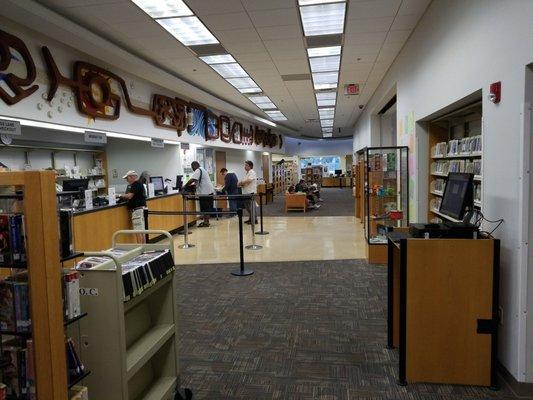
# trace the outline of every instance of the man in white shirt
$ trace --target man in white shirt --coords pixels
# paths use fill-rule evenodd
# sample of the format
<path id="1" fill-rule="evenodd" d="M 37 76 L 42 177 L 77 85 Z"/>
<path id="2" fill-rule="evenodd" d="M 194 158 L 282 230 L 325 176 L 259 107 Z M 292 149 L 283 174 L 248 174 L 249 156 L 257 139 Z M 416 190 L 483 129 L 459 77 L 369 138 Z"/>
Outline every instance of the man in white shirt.
<path id="1" fill-rule="evenodd" d="M 246 160 L 244 166 L 246 174 L 244 179 L 238 183 L 238 186 L 242 188 L 242 194 L 253 194 L 257 193 L 257 177 L 255 172 L 253 169 L 253 162 L 249 160 Z M 255 220 L 254 224 L 257 224 L 257 205 L 255 201 L 253 203 L 253 210 L 252 207 L 252 202 L 247 200 L 243 203 L 245 203 L 245 207 L 248 212 L 249 216 L 249 220 L 245 222 L 249 224 L 252 223 L 252 215 L 255 216 Z"/>
<path id="2" fill-rule="evenodd" d="M 213 212 L 213 199 L 214 187 L 211 181 L 208 172 L 196 161 L 192 161 L 191 166 L 193 173 L 185 185 L 185 187 L 196 187 L 195 193 L 200 197 L 199 201 L 200 205 L 200 211 L 205 212 Z M 198 225 L 200 227 L 210 227 L 209 219 L 209 215 L 203 215 L 203 222 Z"/>

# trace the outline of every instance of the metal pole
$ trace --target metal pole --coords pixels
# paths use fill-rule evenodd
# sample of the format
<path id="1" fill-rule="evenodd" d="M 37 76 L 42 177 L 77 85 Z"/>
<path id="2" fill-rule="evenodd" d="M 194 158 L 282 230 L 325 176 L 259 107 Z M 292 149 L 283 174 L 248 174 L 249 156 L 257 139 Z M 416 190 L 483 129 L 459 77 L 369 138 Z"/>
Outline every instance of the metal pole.
<path id="1" fill-rule="evenodd" d="M 252 244 L 247 246 L 246 245 L 246 249 L 253 250 L 257 250 L 262 249 L 262 246 L 256 244 L 255 241 L 255 217 L 256 219 L 255 210 L 255 194 L 252 194 L 252 196 L 250 206 L 250 222 L 252 237 Z"/>
<path id="2" fill-rule="evenodd" d="M 232 275 L 237 276 L 246 276 L 251 275 L 255 272 L 253 270 L 245 269 L 244 266 L 244 261 L 243 238 L 243 211 L 240 207 L 237 211 L 239 226 L 239 240 L 240 262 L 240 269 L 231 272 Z"/>
<path id="3" fill-rule="evenodd" d="M 259 193 L 260 199 L 260 205 L 259 203 L 260 211 L 260 231 L 255 233 L 258 235 L 265 235 L 269 234 L 269 232 L 263 230 L 263 195 L 264 197 L 265 193 Z"/>
<path id="4" fill-rule="evenodd" d="M 188 217 L 186 213 L 187 211 L 187 196 L 185 193 L 183 196 L 183 211 L 185 212 L 184 219 L 184 243 L 183 245 L 179 245 L 178 248 L 182 249 L 186 249 L 191 248 L 196 246 L 188 243 Z"/>

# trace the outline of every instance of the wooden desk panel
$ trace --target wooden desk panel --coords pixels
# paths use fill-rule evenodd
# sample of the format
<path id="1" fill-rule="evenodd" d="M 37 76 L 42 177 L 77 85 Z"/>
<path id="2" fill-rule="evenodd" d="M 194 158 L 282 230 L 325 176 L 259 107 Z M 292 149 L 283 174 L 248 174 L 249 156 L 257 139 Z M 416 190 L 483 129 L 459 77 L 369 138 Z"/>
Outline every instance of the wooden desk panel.
<path id="1" fill-rule="evenodd" d="M 477 334 L 477 319 L 492 320 L 493 267 L 494 241 L 489 240 L 444 239 L 438 240 L 412 239 L 407 241 L 406 300 L 406 378 L 408 382 L 430 382 L 487 386 L 491 386 L 491 334 Z"/>

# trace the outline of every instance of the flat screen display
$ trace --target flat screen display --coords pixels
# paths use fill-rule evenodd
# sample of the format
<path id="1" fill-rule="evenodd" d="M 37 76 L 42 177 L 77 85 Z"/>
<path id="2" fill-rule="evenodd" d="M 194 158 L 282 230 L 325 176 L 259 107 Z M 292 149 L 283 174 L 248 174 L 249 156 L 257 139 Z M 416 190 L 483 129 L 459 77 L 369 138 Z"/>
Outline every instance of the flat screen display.
<path id="1" fill-rule="evenodd" d="M 472 190 L 473 174 L 465 173 L 449 173 L 448 178 L 439 211 L 455 219 L 461 220 L 463 218 L 465 209 L 472 197 Z"/>
<path id="2" fill-rule="evenodd" d="M 149 182 L 154 184 L 154 191 L 156 192 L 160 192 L 164 190 L 164 182 L 162 177 L 158 176 L 154 177 L 151 177 Z"/>

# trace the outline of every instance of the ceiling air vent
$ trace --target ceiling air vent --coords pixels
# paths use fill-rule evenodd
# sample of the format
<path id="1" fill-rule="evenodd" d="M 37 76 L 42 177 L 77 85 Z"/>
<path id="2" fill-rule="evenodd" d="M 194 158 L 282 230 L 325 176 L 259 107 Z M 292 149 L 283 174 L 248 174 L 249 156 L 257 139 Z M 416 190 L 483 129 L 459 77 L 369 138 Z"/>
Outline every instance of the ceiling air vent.
<path id="1" fill-rule="evenodd" d="M 209 44 L 205 45 L 199 45 L 189 46 L 190 49 L 199 57 L 203 56 L 214 55 L 226 54 L 229 52 L 220 44 Z"/>
<path id="2" fill-rule="evenodd" d="M 322 47 L 337 46 L 342 45 L 343 39 L 343 34 L 335 34 L 333 35 L 309 36 L 305 38 L 307 42 L 307 48 L 316 47 Z"/>
<path id="3" fill-rule="evenodd" d="M 285 81 L 306 81 L 311 80 L 311 75 L 309 74 L 293 74 L 289 75 L 281 75 L 282 80 Z"/>

